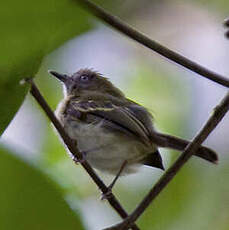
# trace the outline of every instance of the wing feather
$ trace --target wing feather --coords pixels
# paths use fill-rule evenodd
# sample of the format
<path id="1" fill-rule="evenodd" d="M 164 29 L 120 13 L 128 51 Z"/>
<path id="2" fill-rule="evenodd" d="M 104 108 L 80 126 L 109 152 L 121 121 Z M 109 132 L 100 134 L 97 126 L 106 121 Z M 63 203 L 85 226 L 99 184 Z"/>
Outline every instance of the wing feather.
<path id="1" fill-rule="evenodd" d="M 119 126 L 121 128 L 118 130 L 124 130 L 133 135 L 133 134 L 139 138 L 145 144 L 149 145 L 150 143 L 149 133 L 147 129 L 141 121 L 130 111 L 129 111 L 128 107 L 115 105 L 110 101 L 96 101 L 90 100 L 88 101 L 76 101 L 72 102 L 72 105 L 75 110 L 84 113 L 90 114 L 101 118 L 113 123 L 113 125 Z"/>

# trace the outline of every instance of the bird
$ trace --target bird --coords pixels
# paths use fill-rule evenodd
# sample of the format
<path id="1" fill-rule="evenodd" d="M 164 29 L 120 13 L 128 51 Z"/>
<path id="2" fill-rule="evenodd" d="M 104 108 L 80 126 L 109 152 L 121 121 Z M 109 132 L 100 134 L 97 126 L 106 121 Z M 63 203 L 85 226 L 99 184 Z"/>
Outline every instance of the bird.
<path id="1" fill-rule="evenodd" d="M 88 68 L 79 70 L 71 75 L 59 73 L 50 69 L 49 73 L 60 81 L 63 85 L 64 93 L 64 97 L 56 109 L 55 114 L 70 138 L 76 141 L 79 150 L 92 167 L 100 171 L 116 176 L 109 187 L 110 191 L 120 175 L 125 175 L 137 172 L 140 166 L 145 165 L 164 170 L 162 158 L 158 148 L 163 147 L 183 151 L 189 143 L 189 141 L 167 134 L 163 134 L 156 131 L 153 124 L 153 118 L 149 111 L 143 106 L 127 98 L 122 91 L 113 85 L 110 80 L 98 72 Z M 218 157 L 214 151 L 206 147 L 202 146 L 196 151 L 195 155 L 212 163 L 217 163 Z"/>

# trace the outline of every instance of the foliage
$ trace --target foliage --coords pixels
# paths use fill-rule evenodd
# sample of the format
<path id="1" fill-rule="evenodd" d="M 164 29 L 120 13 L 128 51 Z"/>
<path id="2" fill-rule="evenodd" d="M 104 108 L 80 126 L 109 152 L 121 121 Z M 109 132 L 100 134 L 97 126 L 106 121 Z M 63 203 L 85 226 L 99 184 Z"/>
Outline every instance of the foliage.
<path id="1" fill-rule="evenodd" d="M 62 1 L 49 0 L 31 1 L 28 0 L 16 1 L 1 1 L 0 16 L 1 25 L 0 48 L 1 52 L 0 63 L 0 102 L 1 106 L 0 115 L 0 133 L 2 133 L 14 116 L 22 102 L 27 91 L 27 88 L 19 86 L 19 81 L 26 77 L 34 77 L 38 70 L 43 57 L 65 41 L 89 28 L 85 14 L 78 7 L 73 1 L 62 0 Z"/>
<path id="2" fill-rule="evenodd" d="M 32 229 L 37 230 L 43 229 L 56 230 L 61 230 L 65 229 L 72 230 L 76 229 L 80 230 L 84 229 L 80 220 L 79 214 L 74 213 L 72 211 L 64 200 L 62 195 L 56 184 L 39 171 L 27 163 L 13 156 L 9 151 L 2 147 L 0 147 L 0 180 L 1 182 L 0 199 L 1 206 L 0 211 L 0 229 L 13 230 L 13 229 L 24 230 L 28 230 Z"/>

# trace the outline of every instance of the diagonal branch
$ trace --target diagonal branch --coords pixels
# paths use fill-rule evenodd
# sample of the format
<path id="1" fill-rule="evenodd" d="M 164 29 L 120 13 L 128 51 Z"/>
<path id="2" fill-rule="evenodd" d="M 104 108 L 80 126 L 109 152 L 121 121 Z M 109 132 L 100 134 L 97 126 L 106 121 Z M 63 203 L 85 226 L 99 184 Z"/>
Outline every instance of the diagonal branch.
<path id="1" fill-rule="evenodd" d="M 103 194 L 107 194 L 109 191 L 107 187 L 103 182 L 98 176 L 91 166 L 90 166 L 86 160 L 84 160 L 82 155 L 79 151 L 77 147 L 77 143 L 70 138 L 54 114 L 36 86 L 32 79 L 26 79 L 25 81 L 29 83 L 31 86 L 30 92 L 42 108 L 53 124 L 69 150 L 72 153 L 74 161 L 79 160 L 84 169 L 85 169 L 91 178 L 94 182 L 99 188 L 102 192 Z M 128 215 L 114 195 L 111 193 L 109 193 L 109 197 L 107 197 L 107 199 L 110 204 L 117 212 L 123 219 L 127 217 L 128 217 Z M 134 230 L 139 230 L 139 229 L 136 224 L 131 227 Z"/>
<path id="2" fill-rule="evenodd" d="M 187 146 L 185 150 L 181 155 L 176 161 L 166 172 L 154 186 L 138 206 L 129 217 L 126 218 L 122 223 L 106 229 L 107 230 L 121 230 L 128 229 L 141 215 L 145 210 L 151 203 L 174 177 L 178 172 L 191 157 L 208 136 L 212 132 L 222 119 L 229 110 L 229 91 L 221 102 L 214 110 L 212 114 L 204 126 L 189 145 Z"/>
<path id="3" fill-rule="evenodd" d="M 229 88 L 229 79 L 219 74 L 209 70 L 208 69 L 189 59 L 165 47 L 143 34 L 139 32 L 135 29 L 119 19 L 119 18 L 114 16 L 107 12 L 103 9 L 95 4 L 87 0 L 74 0 L 90 11 L 94 15 L 119 31 L 143 45 L 147 47 L 165 57 L 198 74 L 202 77 L 204 77 L 210 80 Z"/>

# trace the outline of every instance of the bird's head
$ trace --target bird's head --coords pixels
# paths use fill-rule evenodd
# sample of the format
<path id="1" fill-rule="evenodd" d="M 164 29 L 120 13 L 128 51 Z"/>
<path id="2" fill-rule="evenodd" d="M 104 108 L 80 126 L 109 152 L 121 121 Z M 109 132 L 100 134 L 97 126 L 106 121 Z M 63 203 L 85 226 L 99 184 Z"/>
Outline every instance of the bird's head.
<path id="1" fill-rule="evenodd" d="M 105 93 L 116 97 L 122 97 L 123 93 L 112 84 L 107 78 L 103 77 L 100 73 L 93 71 L 90 69 L 80 69 L 80 70 L 70 76 L 66 74 L 61 74 L 54 71 L 49 71 L 50 74 L 54 76 L 63 83 L 66 93 L 67 96 L 71 95 L 75 96 L 79 96 L 92 92 L 97 92 L 101 94 Z"/>

